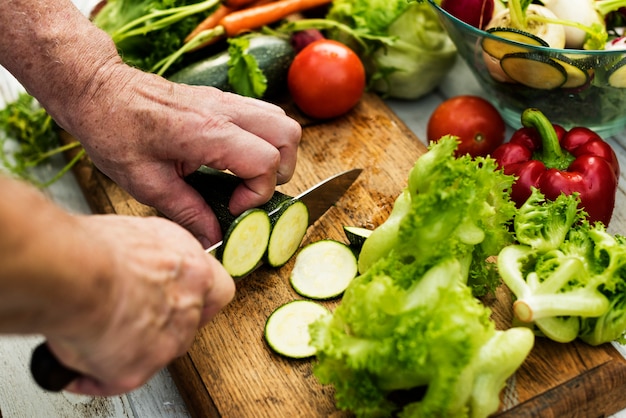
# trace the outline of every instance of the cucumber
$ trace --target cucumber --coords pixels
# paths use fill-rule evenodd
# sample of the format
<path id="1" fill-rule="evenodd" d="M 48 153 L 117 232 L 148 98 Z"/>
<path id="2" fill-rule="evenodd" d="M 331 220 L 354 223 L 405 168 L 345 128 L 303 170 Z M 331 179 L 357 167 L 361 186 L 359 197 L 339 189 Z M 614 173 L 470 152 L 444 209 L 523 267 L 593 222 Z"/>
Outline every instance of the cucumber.
<path id="1" fill-rule="evenodd" d="M 267 319 L 264 330 L 264 337 L 269 347 L 275 352 L 286 357 L 300 359 L 310 357 L 316 354 L 316 348 L 310 345 L 310 338 L 309 327 L 312 323 L 330 313 L 327 308 L 316 302 L 304 300 L 294 300 L 278 307 Z"/>
<path id="2" fill-rule="evenodd" d="M 344 226 L 343 229 L 346 236 L 351 246 L 356 250 L 360 250 L 367 237 L 369 237 L 373 231 L 362 227 L 350 226 Z"/>
<path id="3" fill-rule="evenodd" d="M 487 32 L 494 36 L 506 39 L 520 44 L 518 45 L 498 40 L 491 37 L 485 37 L 482 41 L 482 47 L 485 52 L 494 58 L 499 59 L 508 54 L 523 52 L 528 52 L 530 49 L 521 44 L 537 46 L 549 47 L 548 43 L 536 35 L 517 29 L 500 27 L 488 28 Z"/>
<path id="4" fill-rule="evenodd" d="M 256 34 L 249 37 L 249 45 L 247 53 L 256 60 L 258 66 L 267 79 L 267 88 L 263 97 L 267 98 L 279 96 L 285 91 L 287 74 L 289 67 L 295 56 L 295 51 L 287 39 L 274 36 Z M 230 56 L 227 50 L 208 57 L 189 65 L 170 76 L 169 80 L 183 84 L 211 86 L 221 90 L 231 92 L 235 91 L 228 78 L 229 62 Z"/>
<path id="5" fill-rule="evenodd" d="M 230 199 L 236 187 L 241 183 L 241 179 L 229 173 L 203 166 L 195 172 L 186 177 L 186 182 L 199 192 L 213 210 L 219 222 L 224 238 L 224 243 L 215 254 L 222 262 L 232 276 L 236 266 L 234 262 L 224 258 L 227 247 L 229 250 L 228 254 L 238 254 L 232 246 L 250 247 L 252 241 L 249 234 L 245 236 L 244 231 L 252 232 L 253 224 L 247 222 L 258 222 L 258 233 L 266 239 L 261 258 L 273 267 L 278 267 L 283 265 L 296 253 L 309 226 L 309 210 L 303 202 L 288 195 L 276 191 L 267 203 L 256 208 L 268 217 L 269 229 L 266 236 L 265 221 L 260 214 L 248 211 L 237 217 L 231 214 L 228 207 Z M 254 241 L 260 246 L 246 250 L 251 254 L 250 263 L 255 259 L 255 268 L 258 263 L 256 259 L 263 242 Z M 237 235 L 233 235 L 232 231 L 235 227 L 244 229 Z M 248 217 L 254 215 L 253 219 L 242 224 L 244 215 Z M 238 274 L 246 274 L 243 266 L 236 269 Z"/>
<path id="6" fill-rule="evenodd" d="M 335 298 L 342 294 L 357 274 L 357 257 L 347 244 L 334 240 L 326 239 L 309 244 L 300 250 L 296 257 L 294 266 L 290 276 L 290 284 L 297 293 L 310 299 L 322 300 Z"/>
<path id="7" fill-rule="evenodd" d="M 500 64 L 504 72 L 513 80 L 531 88 L 546 90 L 552 90 L 560 87 L 564 85 L 568 78 L 568 73 L 562 65 L 549 57 L 538 53 L 530 53 L 521 52 L 504 55 L 501 60 Z"/>

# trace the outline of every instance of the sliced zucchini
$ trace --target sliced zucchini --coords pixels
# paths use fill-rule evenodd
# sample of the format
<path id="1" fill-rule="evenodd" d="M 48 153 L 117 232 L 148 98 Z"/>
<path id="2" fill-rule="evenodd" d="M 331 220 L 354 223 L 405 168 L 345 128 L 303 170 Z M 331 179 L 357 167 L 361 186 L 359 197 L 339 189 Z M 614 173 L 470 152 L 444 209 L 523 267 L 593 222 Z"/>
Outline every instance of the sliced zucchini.
<path id="1" fill-rule="evenodd" d="M 551 58 L 562 66 L 567 73 L 567 79 L 560 88 L 577 88 L 586 85 L 590 79 L 590 72 L 584 68 L 580 63 L 563 55 Z"/>
<path id="2" fill-rule="evenodd" d="M 302 201 L 291 198 L 279 207 L 275 209 L 271 212 L 270 219 L 272 226 L 272 230 L 269 241 L 266 257 L 268 264 L 273 267 L 278 267 L 283 265 L 289 261 L 292 256 L 296 253 L 305 235 L 309 225 L 309 212 L 307 207 Z"/>
<path id="3" fill-rule="evenodd" d="M 300 250 L 296 257 L 295 263 L 290 276 L 290 282 L 295 291 L 302 296 L 312 299 L 322 300 L 334 298 L 340 296 L 357 274 L 357 258 L 348 245 L 338 241 L 327 239 L 309 244 Z"/>
<path id="4" fill-rule="evenodd" d="M 518 53 L 508 54 L 502 57 L 500 64 L 504 72 L 512 79 L 526 86 L 537 89 L 546 90 L 550 90 L 558 88 L 564 85 L 569 75 L 563 66 L 551 58 L 539 53 L 530 53 L 520 52 Z"/>
<path id="5" fill-rule="evenodd" d="M 265 325 L 264 334 L 265 339 L 270 348 L 277 353 L 286 357 L 299 359 L 313 356 L 316 352 L 316 348 L 310 345 L 310 339 L 309 326 L 318 319 L 331 313 L 327 308 L 316 302 L 304 300 L 296 300 L 287 303 L 277 308 L 268 318 Z"/>
<path id="6" fill-rule="evenodd" d="M 246 211 L 235 219 L 225 234 L 223 240 L 223 244 L 218 251 L 218 257 L 225 268 L 233 278 L 240 278 L 252 272 L 262 261 L 268 247 L 270 237 L 271 227 L 269 215 L 261 209 L 255 208 Z"/>
<path id="7" fill-rule="evenodd" d="M 617 88 L 626 88 L 626 58 L 623 58 L 614 65 L 608 72 L 608 82 L 610 86 Z"/>
<path id="8" fill-rule="evenodd" d="M 519 43 L 520 45 L 498 40 L 491 37 L 485 37 L 482 41 L 482 46 L 483 50 L 494 58 L 499 59 L 508 54 L 523 52 L 528 52 L 530 49 L 521 44 L 546 47 L 550 46 L 542 39 L 535 35 L 518 29 L 503 27 L 494 27 L 486 30 L 489 34 L 511 41 Z"/>
<path id="9" fill-rule="evenodd" d="M 370 236 L 373 230 L 361 227 L 351 226 L 343 226 L 344 232 L 350 244 L 350 246 L 358 250 L 361 248 L 366 238 Z"/>
<path id="10" fill-rule="evenodd" d="M 283 265 L 295 254 L 299 247 L 309 225 L 309 216 L 307 207 L 303 202 L 285 194 L 276 191 L 270 200 L 265 204 L 257 208 L 269 215 L 271 230 L 266 247 L 265 258 L 269 265 L 276 267 Z M 228 206 L 231 197 L 236 187 L 241 184 L 241 179 L 226 172 L 206 167 L 202 167 L 186 178 L 187 183 L 199 192 L 213 210 L 217 217 L 224 237 L 224 245 L 217 250 L 215 255 L 224 263 L 223 255 L 227 246 L 226 237 L 234 222 L 239 222 L 239 218 L 231 214 Z M 265 229 L 261 228 L 259 232 L 263 234 L 260 239 L 265 237 Z M 231 270 L 227 268 L 230 274 L 236 277 Z M 244 268 L 238 268 L 238 273 Z"/>

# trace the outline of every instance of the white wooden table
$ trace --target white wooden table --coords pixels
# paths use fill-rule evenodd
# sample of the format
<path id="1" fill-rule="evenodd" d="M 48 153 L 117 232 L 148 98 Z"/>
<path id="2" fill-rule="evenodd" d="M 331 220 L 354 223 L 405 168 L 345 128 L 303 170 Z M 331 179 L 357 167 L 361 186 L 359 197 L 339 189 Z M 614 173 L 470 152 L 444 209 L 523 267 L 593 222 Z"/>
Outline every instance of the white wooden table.
<path id="1" fill-rule="evenodd" d="M 105 398 L 93 398 L 73 395 L 64 393 L 54 394 L 47 393 L 38 388 L 32 380 L 28 368 L 31 351 L 41 340 L 37 337 L 0 337 L 0 418 L 29 418 L 33 417 L 64 418 L 100 417 L 105 418 L 124 417 L 147 418 L 172 417 L 189 417 L 188 412 L 167 370 L 163 370 L 143 387 L 124 396 Z M 389 105 L 406 124 L 420 139 L 424 140 L 427 122 L 434 108 L 446 98 L 461 94 L 485 95 L 468 70 L 464 63 L 459 60 L 455 67 L 436 91 L 416 101 L 388 101 Z M 68 210 L 77 213 L 90 213 L 90 209 L 71 172 L 47 191 L 53 199 Z M 613 233 L 626 234 L 626 192 L 624 188 L 626 181 L 623 174 L 620 182 L 615 211 L 609 230 Z M 608 139 L 614 148 L 620 160 L 622 167 L 626 167 L 626 131 Z M 626 418 L 626 410 L 614 415 L 614 418 Z M 617 347 L 626 357 L 626 348 Z M 90 10 L 83 5 L 82 10 Z M 513 129 L 509 128 L 509 136 Z"/>

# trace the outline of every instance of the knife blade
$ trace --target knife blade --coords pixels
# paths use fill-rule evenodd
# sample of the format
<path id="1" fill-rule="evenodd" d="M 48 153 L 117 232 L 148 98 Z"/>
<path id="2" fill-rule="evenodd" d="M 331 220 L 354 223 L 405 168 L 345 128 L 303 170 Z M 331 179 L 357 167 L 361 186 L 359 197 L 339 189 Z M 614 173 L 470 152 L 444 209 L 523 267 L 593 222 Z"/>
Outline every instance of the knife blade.
<path id="1" fill-rule="evenodd" d="M 339 200 L 339 199 L 350 187 L 358 177 L 363 170 L 359 168 L 344 171 L 323 180 L 293 198 L 293 200 L 300 200 L 307 206 L 309 213 L 309 227 L 318 219 Z M 213 254 L 223 245 L 223 241 L 220 241 L 205 250 L 205 252 Z M 268 213 L 271 216 L 279 211 L 280 207 Z"/>
<path id="2" fill-rule="evenodd" d="M 309 211 L 309 226 L 321 217 L 327 210 L 331 208 L 350 187 L 361 173 L 363 169 L 351 169 L 332 176 L 320 182 L 296 196 L 292 199 L 302 201 L 307 207 Z M 72 381 L 81 376 L 80 372 L 71 369 L 62 364 L 50 350 L 47 344 L 44 342 L 35 348 L 32 354 L 30 367 L 31 373 L 36 383 L 45 390 L 53 392 L 58 392 L 62 390 Z M 211 254 L 224 243 L 222 240 L 204 251 Z M 271 216 L 278 208 L 268 214 Z"/>

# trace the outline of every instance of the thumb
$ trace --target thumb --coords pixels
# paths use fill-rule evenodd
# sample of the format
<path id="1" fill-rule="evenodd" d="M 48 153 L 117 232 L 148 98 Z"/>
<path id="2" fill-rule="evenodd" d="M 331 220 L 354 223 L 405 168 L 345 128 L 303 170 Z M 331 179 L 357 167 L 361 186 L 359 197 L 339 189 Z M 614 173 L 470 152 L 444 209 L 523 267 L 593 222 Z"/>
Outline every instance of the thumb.
<path id="1" fill-rule="evenodd" d="M 218 221 L 212 209 L 195 189 L 181 179 L 171 188 L 177 192 L 164 195 L 154 203 L 160 210 L 163 215 L 187 229 L 201 242 L 205 249 L 218 242 L 222 239 L 222 232 Z"/>

